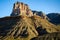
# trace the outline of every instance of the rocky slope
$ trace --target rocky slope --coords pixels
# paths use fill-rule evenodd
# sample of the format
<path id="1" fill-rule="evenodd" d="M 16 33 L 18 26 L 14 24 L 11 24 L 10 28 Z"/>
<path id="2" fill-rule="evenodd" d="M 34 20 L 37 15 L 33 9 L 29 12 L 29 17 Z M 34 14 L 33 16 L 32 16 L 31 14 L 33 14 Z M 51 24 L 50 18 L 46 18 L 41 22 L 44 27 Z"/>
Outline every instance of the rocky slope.
<path id="1" fill-rule="evenodd" d="M 34 16 L 30 17 L 24 16 L 17 16 L 15 17 L 10 17 L 0 18 L 0 36 L 4 36 L 2 37 L 9 36 L 13 36 L 15 38 L 20 38 L 18 37 L 23 38 L 28 38 L 28 40 L 32 38 L 39 36 L 37 35 L 42 35 L 47 33 L 51 33 L 59 31 L 59 29 L 57 29 L 54 25 L 50 23 L 45 19 L 44 19 L 39 16 Z"/>
<path id="2" fill-rule="evenodd" d="M 28 37 L 30 40 L 30 38 L 38 36 L 38 34 L 34 26 L 34 24 L 33 24 L 31 19 L 25 16 L 18 16 L 16 17 L 8 17 L 1 19 L 0 20 L 0 27 L 1 25 L 0 30 L 0 36 L 13 36 L 15 38 L 19 38 L 17 37 L 23 38 Z M 4 25 L 3 26 L 3 24 L 4 24 Z"/>
<path id="3" fill-rule="evenodd" d="M 53 33 L 47 34 L 40 36 L 30 39 L 32 40 L 60 40 L 60 32 L 56 32 L 55 34 L 55 32 Z"/>

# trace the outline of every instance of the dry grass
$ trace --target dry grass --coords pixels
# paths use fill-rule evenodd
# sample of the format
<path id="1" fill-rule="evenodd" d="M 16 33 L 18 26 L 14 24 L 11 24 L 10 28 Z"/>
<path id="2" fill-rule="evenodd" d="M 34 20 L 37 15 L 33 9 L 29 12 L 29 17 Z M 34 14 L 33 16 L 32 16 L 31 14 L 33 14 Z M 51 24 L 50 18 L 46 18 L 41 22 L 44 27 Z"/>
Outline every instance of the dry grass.
<path id="1" fill-rule="evenodd" d="M 45 19 L 44 19 L 39 16 L 36 15 L 31 17 L 24 16 L 10 17 L 1 18 L 0 21 L 0 33 L 1 31 L 1 29 L 5 30 L 3 32 L 2 30 L 2 32 L 6 34 L 7 35 L 0 40 L 30 40 L 30 39 L 38 36 L 38 33 L 36 29 L 39 27 L 42 27 L 42 29 L 47 29 L 45 30 L 49 33 L 58 32 L 60 29 L 59 29 L 54 25 Z M 20 33 L 21 34 L 23 34 L 24 30 L 25 31 L 26 29 L 26 31 L 29 35 L 26 37 L 21 37 Z M 6 31 L 7 33 L 8 34 L 5 33 Z M 45 35 L 44 37 L 46 37 Z M 4 24 L 4 25 L 3 26 L 3 24 Z M 5 29 L 5 28 L 6 28 L 7 29 Z M 11 29 L 8 29 L 9 28 Z M 40 31 L 41 31 L 41 30 L 40 29 Z M 0 35 L 1 35 L 2 34 L 0 34 Z M 16 37 L 18 38 L 15 38 Z M 4 28 L 4 29 L 3 29 L 3 28 Z"/>

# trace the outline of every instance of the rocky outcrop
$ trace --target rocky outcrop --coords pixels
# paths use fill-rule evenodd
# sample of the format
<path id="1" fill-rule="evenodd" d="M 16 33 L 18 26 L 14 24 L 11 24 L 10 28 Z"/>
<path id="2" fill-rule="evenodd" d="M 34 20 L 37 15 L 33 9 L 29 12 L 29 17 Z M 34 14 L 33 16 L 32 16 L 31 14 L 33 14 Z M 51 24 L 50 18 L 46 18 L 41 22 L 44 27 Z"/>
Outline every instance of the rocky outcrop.
<path id="1" fill-rule="evenodd" d="M 34 15 L 37 15 L 43 18 L 44 19 L 48 19 L 48 17 L 41 11 L 32 11 Z"/>
<path id="2" fill-rule="evenodd" d="M 30 17 L 31 16 L 33 16 L 33 14 L 31 10 L 31 8 L 30 10 L 28 5 L 21 2 L 16 2 L 15 4 L 14 2 L 13 10 L 11 14 L 11 16 L 18 16 L 22 15 Z"/>

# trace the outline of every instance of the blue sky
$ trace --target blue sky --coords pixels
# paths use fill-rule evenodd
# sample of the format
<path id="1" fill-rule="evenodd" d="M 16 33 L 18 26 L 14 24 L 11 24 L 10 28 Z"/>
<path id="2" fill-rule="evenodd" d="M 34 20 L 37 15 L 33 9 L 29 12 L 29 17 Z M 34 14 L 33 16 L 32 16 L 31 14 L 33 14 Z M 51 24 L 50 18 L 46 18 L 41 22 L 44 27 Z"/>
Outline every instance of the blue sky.
<path id="1" fill-rule="evenodd" d="M 18 0 L 19 1 L 29 5 L 30 9 L 33 10 L 42 11 L 46 14 L 51 13 L 55 12 L 53 13 L 60 13 L 60 0 Z M 0 0 L 0 17 L 10 16 L 10 15 L 12 11 L 13 5 L 17 0 L 4 0 Z"/>

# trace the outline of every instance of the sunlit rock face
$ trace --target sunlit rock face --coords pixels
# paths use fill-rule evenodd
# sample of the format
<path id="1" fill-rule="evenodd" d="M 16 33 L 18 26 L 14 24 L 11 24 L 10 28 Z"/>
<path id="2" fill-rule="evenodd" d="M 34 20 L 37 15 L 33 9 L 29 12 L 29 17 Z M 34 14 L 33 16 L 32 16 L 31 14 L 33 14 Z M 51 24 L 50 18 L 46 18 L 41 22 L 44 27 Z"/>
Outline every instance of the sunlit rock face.
<path id="1" fill-rule="evenodd" d="M 11 14 L 11 16 L 17 16 L 21 15 L 30 17 L 34 15 L 33 14 L 31 10 L 29 9 L 28 5 L 21 2 L 16 2 L 15 4 L 14 2 L 13 10 Z"/>

